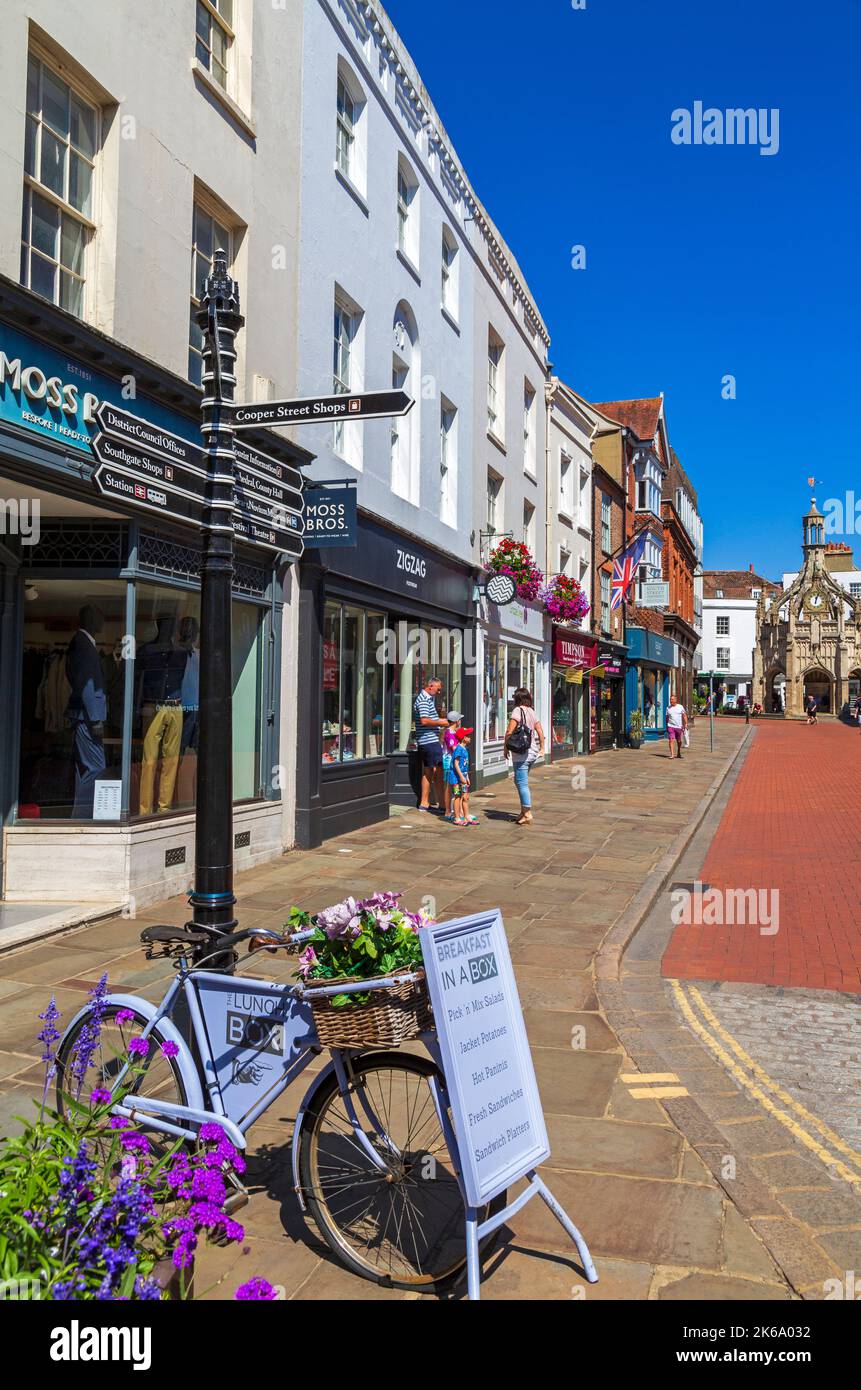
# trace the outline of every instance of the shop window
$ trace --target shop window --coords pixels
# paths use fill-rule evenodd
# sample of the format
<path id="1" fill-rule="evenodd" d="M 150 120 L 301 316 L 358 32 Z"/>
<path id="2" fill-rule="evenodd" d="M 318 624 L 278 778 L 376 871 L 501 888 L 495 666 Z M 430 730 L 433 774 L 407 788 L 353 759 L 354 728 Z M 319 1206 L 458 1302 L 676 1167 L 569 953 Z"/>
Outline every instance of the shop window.
<path id="1" fill-rule="evenodd" d="M 193 809 L 196 799 L 196 779 L 199 742 L 200 594 L 142 582 L 137 587 L 132 724 L 130 809 L 133 815 L 148 817 Z M 232 607 L 233 745 L 233 800 L 253 799 L 262 793 L 260 770 L 262 729 L 262 608 L 235 600 Z"/>
<path id="2" fill-rule="evenodd" d="M 322 760 L 324 764 L 341 763 L 381 756 L 384 751 L 385 685 L 385 615 L 335 602 L 327 602 L 325 607 L 323 637 L 323 703 Z"/>
<path id="3" fill-rule="evenodd" d="M 67 84 L 52 68 L 32 54 L 28 60 L 23 209 L 20 280 L 30 290 L 80 318 L 84 316 L 88 250 L 93 231 L 93 193 L 100 121 L 100 110 Z"/>
<path id="4" fill-rule="evenodd" d="M 125 643 L 126 585 L 120 581 L 40 581 L 30 586 L 24 616 L 18 819 L 120 819 L 121 807 L 118 790 L 121 781 L 126 673 L 130 651 Z"/>
<path id="5" fill-rule="evenodd" d="M 487 642 L 485 646 L 484 690 L 484 744 L 502 741 L 504 737 L 507 721 L 508 708 L 505 685 L 506 679 L 506 660 L 505 647 L 495 642 Z"/>
<path id="6" fill-rule="evenodd" d="M 654 730 L 658 727 L 657 686 L 656 675 L 654 671 L 644 671 L 642 677 L 642 705 L 643 723 L 645 728 Z"/>
<path id="7" fill-rule="evenodd" d="M 442 715 L 450 709 L 463 710 L 463 639 L 461 631 L 402 621 L 396 624 L 397 650 L 392 678 L 393 724 L 392 751 L 405 751 L 415 747 L 413 702 L 431 676 L 436 676 L 443 684 L 437 700 L 437 707 Z"/>

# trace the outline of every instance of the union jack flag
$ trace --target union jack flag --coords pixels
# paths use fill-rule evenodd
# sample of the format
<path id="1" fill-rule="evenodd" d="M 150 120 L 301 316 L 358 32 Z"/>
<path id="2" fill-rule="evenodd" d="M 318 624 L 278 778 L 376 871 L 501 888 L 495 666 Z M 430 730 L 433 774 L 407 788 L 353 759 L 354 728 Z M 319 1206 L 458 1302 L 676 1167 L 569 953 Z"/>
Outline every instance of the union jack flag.
<path id="1" fill-rule="evenodd" d="M 646 547 L 646 533 L 644 529 L 637 536 L 614 562 L 611 589 L 611 610 L 618 610 L 624 603 L 635 578 Z"/>

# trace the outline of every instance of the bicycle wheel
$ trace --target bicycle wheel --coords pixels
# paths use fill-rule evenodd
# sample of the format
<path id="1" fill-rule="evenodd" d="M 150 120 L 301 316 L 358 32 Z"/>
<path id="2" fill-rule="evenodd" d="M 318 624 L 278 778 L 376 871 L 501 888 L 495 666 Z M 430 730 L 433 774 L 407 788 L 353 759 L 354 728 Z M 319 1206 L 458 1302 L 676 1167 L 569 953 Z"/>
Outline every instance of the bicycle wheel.
<path id="1" fill-rule="evenodd" d="M 310 1213 L 330 1248 L 349 1269 L 364 1278 L 392 1288 L 438 1293 L 456 1281 L 466 1267 L 465 1211 L 450 1154 L 434 1104 L 429 1080 L 440 1077 L 436 1066 L 427 1058 L 394 1052 L 354 1058 L 351 1099 L 363 1131 L 381 1155 L 387 1151 L 364 1110 L 360 1090 L 398 1154 L 383 1173 L 358 1143 L 334 1074 L 324 1082 L 312 1101 L 301 1136 L 300 1180 Z M 481 1220 L 505 1207 L 504 1192 L 483 1209 Z M 480 1253 L 486 1253 L 496 1233 L 483 1240 Z"/>
<path id="2" fill-rule="evenodd" d="M 128 1059 L 128 1046 L 132 1038 L 141 1034 L 147 1022 L 145 1016 L 123 1006 L 109 1004 L 104 1012 L 89 1066 L 79 1075 L 85 1052 L 89 1051 L 86 1038 L 81 1046 L 81 1034 L 90 1022 L 85 1014 L 64 1035 L 57 1052 L 57 1109 L 61 1115 L 65 1113 L 64 1095 L 86 1101 L 96 1087 L 112 1091 Z M 156 1028 L 150 1036 L 150 1047 L 147 1058 L 136 1058 L 137 1075 L 130 1093 L 184 1106 L 188 1103 L 181 1073 L 175 1058 L 167 1057 L 161 1050 L 162 1037 Z M 150 1130 L 152 1134 L 159 1134 L 162 1144 L 170 1140 L 158 1131 Z M 138 1121 L 139 1126 L 146 1132 L 146 1123 Z M 123 1014 L 123 1021 L 116 1020 L 119 1014 Z"/>

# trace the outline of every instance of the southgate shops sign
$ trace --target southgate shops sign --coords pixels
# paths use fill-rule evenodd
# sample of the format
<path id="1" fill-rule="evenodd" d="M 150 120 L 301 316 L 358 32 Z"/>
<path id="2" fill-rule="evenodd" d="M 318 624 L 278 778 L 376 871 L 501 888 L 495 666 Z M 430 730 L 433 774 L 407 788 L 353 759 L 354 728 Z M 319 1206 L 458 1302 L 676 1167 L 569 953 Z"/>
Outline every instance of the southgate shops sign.
<path id="1" fill-rule="evenodd" d="M 502 918 L 498 910 L 428 927 L 419 934 L 457 1139 L 469 1205 L 478 1208 L 549 1157 L 549 1144 Z"/>

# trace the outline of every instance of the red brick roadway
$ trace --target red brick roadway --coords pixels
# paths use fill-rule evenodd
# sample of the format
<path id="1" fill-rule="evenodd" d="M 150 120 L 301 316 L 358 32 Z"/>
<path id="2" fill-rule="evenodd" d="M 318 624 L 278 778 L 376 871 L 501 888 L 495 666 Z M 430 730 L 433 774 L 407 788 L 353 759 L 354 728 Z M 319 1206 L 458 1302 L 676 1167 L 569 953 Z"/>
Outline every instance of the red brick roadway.
<path id="1" fill-rule="evenodd" d="M 806 723 L 769 721 L 757 726 L 755 736 L 702 870 L 702 884 L 722 890 L 756 888 L 779 890 L 779 930 L 773 935 L 763 934 L 757 925 L 678 925 L 661 962 L 664 977 L 777 985 L 861 993 L 861 739 L 857 729 L 834 723 L 807 727 Z"/>

